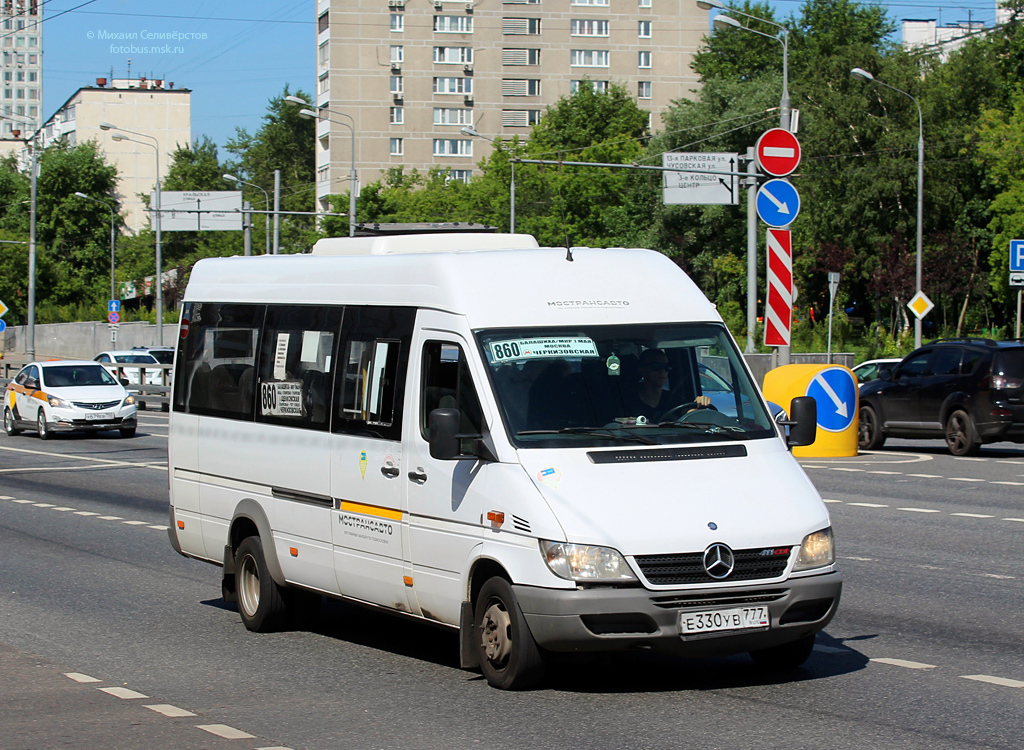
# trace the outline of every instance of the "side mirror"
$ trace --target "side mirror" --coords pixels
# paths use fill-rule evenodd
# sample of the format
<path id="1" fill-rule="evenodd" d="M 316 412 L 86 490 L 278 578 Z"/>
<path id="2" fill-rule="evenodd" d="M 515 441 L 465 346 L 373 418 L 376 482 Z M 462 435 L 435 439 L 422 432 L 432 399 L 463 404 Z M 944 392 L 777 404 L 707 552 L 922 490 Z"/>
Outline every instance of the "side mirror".
<path id="1" fill-rule="evenodd" d="M 121 377 L 123 378 L 119 378 L 119 382 L 121 385 L 126 387 L 130 385 L 130 381 L 126 378 Z"/>
<path id="2" fill-rule="evenodd" d="M 817 426 L 817 409 L 816 402 L 812 397 L 806 396 L 793 398 L 791 404 L 789 425 L 791 429 L 787 441 L 788 446 L 803 446 L 810 445 L 815 442 Z"/>
<path id="3" fill-rule="evenodd" d="M 439 408 L 431 411 L 428 418 L 429 432 L 429 450 L 431 457 L 440 460 L 452 460 L 458 458 L 460 454 L 460 442 L 458 435 L 461 418 L 458 410 L 450 408 Z"/>
<path id="4" fill-rule="evenodd" d="M 879 369 L 878 379 L 885 381 L 892 381 L 892 369 L 885 367 Z"/>

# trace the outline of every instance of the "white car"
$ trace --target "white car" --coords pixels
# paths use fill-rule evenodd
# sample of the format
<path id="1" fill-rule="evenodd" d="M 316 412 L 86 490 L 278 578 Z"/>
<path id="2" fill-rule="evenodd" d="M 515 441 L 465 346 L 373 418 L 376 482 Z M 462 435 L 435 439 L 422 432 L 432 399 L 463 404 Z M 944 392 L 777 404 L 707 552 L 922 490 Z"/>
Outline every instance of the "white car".
<path id="1" fill-rule="evenodd" d="M 859 385 L 878 379 L 881 369 L 891 369 L 903 359 L 899 358 L 883 358 L 877 359 L 869 360 L 859 364 L 852 368 L 852 371 L 856 377 Z"/>
<path id="2" fill-rule="evenodd" d="M 134 396 L 100 364 L 93 361 L 55 360 L 44 362 L 33 362 L 26 365 L 6 387 L 4 401 L 4 425 L 7 435 L 15 436 L 25 428 L 35 429 L 41 439 L 46 440 L 56 431 L 81 431 L 119 430 L 123 438 L 135 437 L 137 425 L 137 408 Z"/>
<path id="3" fill-rule="evenodd" d="M 94 361 L 101 363 L 109 372 L 117 378 L 125 378 L 133 385 L 141 383 L 141 372 L 145 369 L 145 384 L 150 385 L 162 385 L 163 373 L 160 367 L 160 361 L 152 354 L 144 350 L 127 350 L 125 351 L 105 351 L 94 357 Z"/>

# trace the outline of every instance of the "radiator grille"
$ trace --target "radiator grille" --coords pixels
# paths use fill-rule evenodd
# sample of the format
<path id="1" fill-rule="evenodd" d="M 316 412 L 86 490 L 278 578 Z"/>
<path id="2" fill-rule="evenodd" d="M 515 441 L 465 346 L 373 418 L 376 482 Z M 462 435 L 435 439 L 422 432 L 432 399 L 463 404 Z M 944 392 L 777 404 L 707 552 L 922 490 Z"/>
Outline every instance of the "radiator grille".
<path id="1" fill-rule="evenodd" d="M 677 554 L 636 556 L 635 559 L 643 574 L 650 583 L 657 585 L 679 585 L 777 578 L 785 572 L 792 549 L 787 548 L 778 548 L 787 550 L 786 554 L 762 554 L 778 550 L 770 548 L 751 549 L 734 551 L 735 565 L 732 573 L 724 579 L 716 579 L 708 575 L 703 565 L 703 552 Z"/>
<path id="2" fill-rule="evenodd" d="M 89 410 L 102 410 L 116 407 L 121 402 L 118 400 L 113 401 L 96 403 L 90 402 L 73 402 L 73 405 L 79 408 Z"/>
<path id="3" fill-rule="evenodd" d="M 747 606 L 761 604 L 769 604 L 784 598 L 788 593 L 787 589 L 770 589 L 766 590 L 737 592 L 705 592 L 690 594 L 659 596 L 651 597 L 652 604 L 663 609 L 700 608 L 712 606 Z"/>

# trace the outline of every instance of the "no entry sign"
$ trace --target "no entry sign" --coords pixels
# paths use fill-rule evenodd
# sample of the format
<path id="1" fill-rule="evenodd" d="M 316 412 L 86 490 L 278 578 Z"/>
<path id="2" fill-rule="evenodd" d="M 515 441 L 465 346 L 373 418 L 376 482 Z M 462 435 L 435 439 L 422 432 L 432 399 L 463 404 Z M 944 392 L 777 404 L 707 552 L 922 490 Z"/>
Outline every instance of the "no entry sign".
<path id="1" fill-rule="evenodd" d="M 774 128 L 760 135 L 755 147 L 757 162 L 761 170 L 770 175 L 777 177 L 783 177 L 792 173 L 798 166 L 801 156 L 800 144 L 792 133 L 781 128 Z"/>

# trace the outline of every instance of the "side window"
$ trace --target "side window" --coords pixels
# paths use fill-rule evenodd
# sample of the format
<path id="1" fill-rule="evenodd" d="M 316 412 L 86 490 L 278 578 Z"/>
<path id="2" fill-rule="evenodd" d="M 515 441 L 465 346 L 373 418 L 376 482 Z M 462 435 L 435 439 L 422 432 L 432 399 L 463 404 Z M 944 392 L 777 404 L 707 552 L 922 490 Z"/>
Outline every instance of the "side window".
<path id="1" fill-rule="evenodd" d="M 970 350 L 965 350 L 960 365 L 960 374 L 971 374 L 984 356 L 981 352 Z"/>
<path id="2" fill-rule="evenodd" d="M 256 305 L 202 303 L 186 303 L 183 309 L 179 341 L 178 365 L 174 380 L 174 410 L 251 421 L 254 411 L 256 354 L 260 328 L 263 322 L 265 306 Z"/>
<path id="3" fill-rule="evenodd" d="M 429 440 L 429 413 L 436 408 L 457 408 L 461 415 L 460 433 L 481 434 L 483 423 L 480 405 L 463 350 L 458 344 L 433 341 L 425 343 L 423 355 L 423 380 L 421 394 L 421 433 L 424 439 Z M 465 446 L 462 452 L 469 452 Z"/>
<path id="4" fill-rule="evenodd" d="M 105 354 L 101 354 L 94 359 L 99 362 L 104 363 L 108 363 L 111 361 L 109 356 Z"/>
<path id="5" fill-rule="evenodd" d="M 927 351 L 906 360 L 901 365 L 897 373 L 897 377 L 919 377 L 931 374 L 931 361 L 934 351 Z"/>
<path id="6" fill-rule="evenodd" d="M 30 368 L 24 368 L 19 372 L 15 378 L 14 382 L 19 385 L 24 385 L 29 376 L 28 372 Z"/>
<path id="7" fill-rule="evenodd" d="M 41 384 L 40 377 L 40 372 L 38 366 L 34 365 L 27 368 L 27 373 L 26 378 L 30 380 L 34 380 L 37 386 Z"/>
<path id="8" fill-rule="evenodd" d="M 327 429 L 332 378 L 335 341 L 341 318 L 341 307 L 269 306 L 266 314 L 260 353 L 256 417 L 257 421 L 322 430 Z"/>
<path id="9" fill-rule="evenodd" d="M 355 306 L 345 308 L 342 325 L 341 345 L 339 350 L 335 391 L 335 419 L 331 431 L 397 441 L 401 439 L 403 401 L 415 310 L 411 308 Z"/>
<path id="10" fill-rule="evenodd" d="M 931 370 L 933 375 L 940 376 L 959 374 L 960 368 L 961 354 L 962 350 L 955 347 L 948 347 L 936 351 Z"/>

